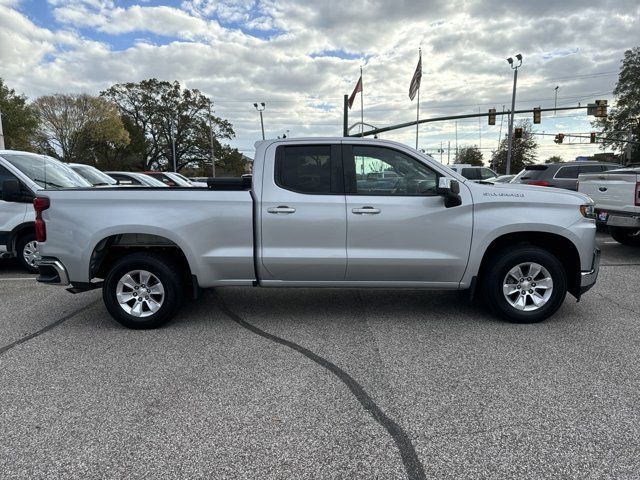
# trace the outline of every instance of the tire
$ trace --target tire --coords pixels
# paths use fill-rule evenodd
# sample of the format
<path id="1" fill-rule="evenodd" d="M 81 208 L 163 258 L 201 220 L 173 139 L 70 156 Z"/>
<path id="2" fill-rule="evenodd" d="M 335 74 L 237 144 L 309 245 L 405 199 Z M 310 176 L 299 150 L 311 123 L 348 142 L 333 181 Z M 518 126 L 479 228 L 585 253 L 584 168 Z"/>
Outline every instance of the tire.
<path id="1" fill-rule="evenodd" d="M 37 244 L 35 234 L 36 233 L 30 232 L 19 237 L 16 243 L 16 255 L 19 263 L 24 269 L 31 273 L 38 273 L 38 269 L 34 262 L 38 257 L 36 252 Z"/>
<path id="2" fill-rule="evenodd" d="M 108 311 L 115 320 L 124 326 L 133 329 L 151 329 L 159 327 L 171 320 L 182 304 L 184 293 L 182 279 L 179 269 L 170 261 L 161 255 L 149 253 L 134 253 L 121 258 L 115 263 L 106 276 L 103 287 L 103 301 Z"/>
<path id="3" fill-rule="evenodd" d="M 543 321 L 555 313 L 564 301 L 567 291 L 567 282 L 565 269 L 560 261 L 553 255 L 544 249 L 533 246 L 516 246 L 505 250 L 492 257 L 483 276 L 482 283 L 484 297 L 492 311 L 498 315 L 514 323 L 534 323 Z M 520 279 L 514 277 L 513 272 L 523 275 Z M 528 276 L 533 271 L 534 275 Z"/>
<path id="4" fill-rule="evenodd" d="M 640 229 L 625 228 L 617 227 L 609 227 L 610 233 L 613 239 L 620 243 L 624 245 L 631 246 L 640 246 Z"/>

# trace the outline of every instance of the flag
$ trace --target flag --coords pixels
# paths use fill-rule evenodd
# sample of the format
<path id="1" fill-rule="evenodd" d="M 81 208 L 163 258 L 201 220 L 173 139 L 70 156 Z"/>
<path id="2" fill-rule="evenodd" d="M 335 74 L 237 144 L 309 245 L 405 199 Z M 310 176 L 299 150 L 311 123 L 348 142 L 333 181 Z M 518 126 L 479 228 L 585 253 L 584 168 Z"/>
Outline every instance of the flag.
<path id="1" fill-rule="evenodd" d="M 421 53 L 420 54 L 418 63 L 414 74 L 411 81 L 409 91 L 409 97 L 411 101 L 415 98 L 416 94 L 420 88 L 422 74 Z"/>
<path id="2" fill-rule="evenodd" d="M 357 93 L 362 92 L 362 75 L 361 75 L 358 81 L 352 94 L 351 95 L 348 100 L 348 105 L 349 109 L 351 109 L 356 97 Z"/>

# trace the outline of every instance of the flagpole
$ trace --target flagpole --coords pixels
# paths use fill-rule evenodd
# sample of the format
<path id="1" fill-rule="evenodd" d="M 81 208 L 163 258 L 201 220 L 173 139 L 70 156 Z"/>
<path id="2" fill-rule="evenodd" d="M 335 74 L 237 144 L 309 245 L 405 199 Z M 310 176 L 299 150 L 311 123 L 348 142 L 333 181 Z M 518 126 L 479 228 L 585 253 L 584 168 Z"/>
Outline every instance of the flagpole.
<path id="1" fill-rule="evenodd" d="M 420 88 L 418 88 L 417 97 L 417 108 L 416 119 L 417 117 L 416 126 L 416 151 L 418 148 L 418 143 L 419 119 L 419 115 L 420 95 Z"/>
<path id="2" fill-rule="evenodd" d="M 360 68 L 360 73 L 361 89 L 360 94 L 361 92 L 361 137 L 363 137 L 364 128 L 363 113 L 363 84 L 362 69 L 362 65 Z"/>

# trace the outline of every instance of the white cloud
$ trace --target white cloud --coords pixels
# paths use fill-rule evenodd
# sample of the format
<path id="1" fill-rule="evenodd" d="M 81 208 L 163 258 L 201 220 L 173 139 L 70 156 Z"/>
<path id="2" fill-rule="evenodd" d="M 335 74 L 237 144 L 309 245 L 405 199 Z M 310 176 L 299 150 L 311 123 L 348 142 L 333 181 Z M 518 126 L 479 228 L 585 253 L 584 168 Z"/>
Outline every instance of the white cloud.
<path id="1" fill-rule="evenodd" d="M 266 100 L 265 126 L 270 136 L 280 135 L 289 128 L 291 135 L 335 135 L 341 133 L 342 95 L 352 91 L 361 63 L 365 63 L 365 121 L 380 126 L 415 119 L 415 104 L 407 99 L 408 84 L 416 64 L 418 46 L 422 41 L 424 76 L 421 96 L 423 117 L 467 113 L 510 104 L 512 75 L 504 57 L 520 52 L 526 57 L 519 76 L 518 107 L 553 106 L 553 88 L 560 84 L 559 105 L 591 102 L 595 93 L 610 98 L 624 49 L 640 44 L 640 12 L 637 2 L 622 0 L 585 3 L 571 0 L 561 6 L 546 0 L 529 4 L 453 0 L 437 2 L 412 0 L 355 2 L 287 0 L 183 1 L 181 8 L 138 5 L 123 7 L 111 1 L 53 0 L 49 2 L 58 26 L 50 29 L 35 25 L 27 16 L 26 4 L 0 0 L 0 73 L 12 86 L 32 96 L 58 91 L 100 91 L 115 82 L 136 81 L 151 77 L 180 81 L 215 97 L 217 113 L 231 120 L 238 134 L 236 145 L 249 151 L 260 132 L 258 117 L 251 103 Z M 454 140 L 454 121 L 421 126 L 422 145 L 439 147 L 440 141 Z M 478 120 L 458 121 L 458 144 L 479 143 Z M 483 148 L 496 146 L 500 127 L 487 127 L 485 118 L 480 122 Z M 577 119 L 558 115 L 557 121 L 576 131 L 588 131 L 590 127 L 582 111 Z M 541 142 L 540 159 L 556 153 L 559 149 L 547 138 Z M 412 128 L 383 135 L 413 144 Z M 126 48 L 111 49 L 108 39 L 139 38 Z M 538 130 L 556 131 L 557 125 L 545 116 Z M 270 31 L 270 38 L 259 38 L 243 32 Z M 91 40 L 93 31 L 101 33 L 102 42 Z M 575 146 L 563 151 L 578 151 Z"/>

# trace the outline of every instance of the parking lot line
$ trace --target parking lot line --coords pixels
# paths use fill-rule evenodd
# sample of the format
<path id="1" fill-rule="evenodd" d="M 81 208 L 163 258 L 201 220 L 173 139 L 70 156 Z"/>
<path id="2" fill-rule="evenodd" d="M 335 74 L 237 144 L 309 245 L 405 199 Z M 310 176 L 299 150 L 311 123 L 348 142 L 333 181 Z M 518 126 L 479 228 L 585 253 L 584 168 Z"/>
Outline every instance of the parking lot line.
<path id="1" fill-rule="evenodd" d="M 0 278 L 0 281 L 19 281 L 32 280 L 36 280 L 37 277 L 16 277 L 14 278 Z"/>

